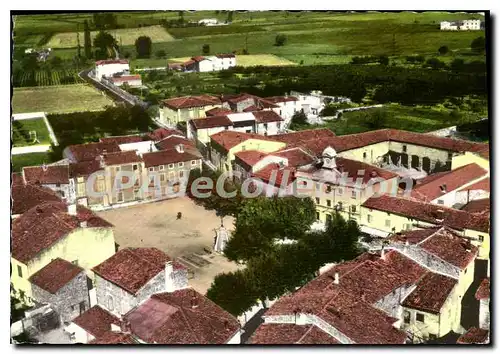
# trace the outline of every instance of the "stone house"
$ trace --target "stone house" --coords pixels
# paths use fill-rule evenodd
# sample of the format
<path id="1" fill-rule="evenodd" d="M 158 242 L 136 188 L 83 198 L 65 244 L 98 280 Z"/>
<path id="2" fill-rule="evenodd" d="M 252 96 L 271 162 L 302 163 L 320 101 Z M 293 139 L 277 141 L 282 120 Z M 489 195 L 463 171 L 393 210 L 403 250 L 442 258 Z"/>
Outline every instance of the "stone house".
<path id="1" fill-rule="evenodd" d="M 23 167 L 22 172 L 22 176 L 24 184 L 33 184 L 42 186 L 50 189 L 57 193 L 63 201 L 67 198 L 69 191 L 69 169 L 67 165 L 45 165 L 37 166 Z"/>
<path id="2" fill-rule="evenodd" d="M 173 98 L 165 100 L 160 103 L 160 113 L 159 118 L 160 122 L 174 126 L 180 122 L 186 122 L 191 119 L 203 118 L 206 117 L 205 111 L 222 106 L 222 103 L 218 97 L 207 95 L 201 95 L 199 96 L 189 96 Z"/>
<path id="3" fill-rule="evenodd" d="M 32 285 L 32 296 L 35 302 L 43 304 L 49 304 L 56 312 L 60 316 L 61 322 L 69 322 L 90 308 L 87 276 L 83 268 L 74 263 L 69 262 L 60 258 L 56 258 L 29 278 Z"/>

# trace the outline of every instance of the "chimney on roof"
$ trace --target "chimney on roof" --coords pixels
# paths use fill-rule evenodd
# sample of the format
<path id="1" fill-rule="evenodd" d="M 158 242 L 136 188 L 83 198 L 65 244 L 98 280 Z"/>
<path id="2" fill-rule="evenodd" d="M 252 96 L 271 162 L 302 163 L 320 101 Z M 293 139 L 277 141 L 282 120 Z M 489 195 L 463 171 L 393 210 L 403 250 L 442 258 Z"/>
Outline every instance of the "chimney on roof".
<path id="1" fill-rule="evenodd" d="M 48 168 L 46 164 L 44 162 L 42 165 L 42 169 L 45 173 L 46 172 Z"/>
<path id="2" fill-rule="evenodd" d="M 197 297 L 193 294 L 193 296 L 191 298 L 191 307 L 192 309 L 196 309 L 198 306 L 198 301 Z"/>
<path id="3" fill-rule="evenodd" d="M 72 203 L 68 204 L 67 214 L 68 213 L 70 215 L 76 216 L 77 214 L 77 207 L 76 203 Z"/>
<path id="4" fill-rule="evenodd" d="M 177 152 L 182 153 L 184 153 L 184 146 L 183 144 L 179 144 L 175 146 L 175 147 L 177 151 Z"/>
<path id="5" fill-rule="evenodd" d="M 386 260 L 385 248 L 383 245 L 381 250 L 381 254 L 380 258 L 383 260 Z"/>
<path id="6" fill-rule="evenodd" d="M 436 210 L 436 217 L 435 217 L 438 222 L 439 220 L 439 222 L 444 220 L 444 210 L 440 209 Z"/>
<path id="7" fill-rule="evenodd" d="M 334 279 L 333 283 L 337 285 L 339 284 L 339 273 L 337 272 L 336 271 L 334 275 Z"/>

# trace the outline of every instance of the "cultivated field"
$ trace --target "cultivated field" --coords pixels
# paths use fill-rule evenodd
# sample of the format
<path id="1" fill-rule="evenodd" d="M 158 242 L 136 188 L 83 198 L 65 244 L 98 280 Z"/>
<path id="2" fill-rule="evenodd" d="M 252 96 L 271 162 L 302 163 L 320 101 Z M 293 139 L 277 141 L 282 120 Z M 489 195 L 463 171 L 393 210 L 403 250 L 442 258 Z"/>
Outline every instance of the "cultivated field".
<path id="1" fill-rule="evenodd" d="M 157 26 L 153 26 L 137 28 L 130 28 L 111 30 L 110 32 L 120 45 L 134 45 L 137 38 L 141 36 L 147 36 L 151 38 L 152 42 L 156 43 L 159 42 L 167 42 L 172 41 L 175 39 L 162 27 L 158 25 Z M 48 47 L 53 48 L 72 48 L 77 47 L 77 37 L 76 33 L 69 32 L 67 33 L 59 33 L 54 35 L 47 44 Z M 83 32 L 79 32 L 80 43 L 83 43 L 84 37 Z M 98 32 L 94 30 L 91 34 L 92 42 Z"/>
<path id="2" fill-rule="evenodd" d="M 95 89 L 85 84 L 75 84 L 77 85 L 56 86 L 21 88 L 15 88 L 13 92 L 12 105 L 13 113 L 21 113 L 41 111 L 49 113 L 63 113 L 83 111 L 94 111 L 101 110 L 106 106 L 113 105 L 113 101 Z"/>
<path id="3" fill-rule="evenodd" d="M 121 248 L 130 247 L 155 247 L 163 251 L 173 258 L 180 260 L 186 259 L 193 264 L 185 263 L 194 274 L 194 278 L 189 281 L 191 286 L 205 294 L 216 274 L 223 272 L 228 272 L 237 269 L 237 265 L 226 260 L 223 256 L 214 254 L 199 257 L 206 253 L 203 248 L 212 249 L 215 234 L 214 229 L 220 226 L 220 218 L 212 211 L 208 211 L 192 202 L 188 197 L 182 197 L 164 201 L 99 212 L 98 215 L 113 224 L 115 240 Z M 231 217 L 225 217 L 224 222 L 225 228 L 232 229 L 233 221 Z M 182 218 L 178 221 L 176 217 L 178 212 L 182 212 Z"/>
<path id="4" fill-rule="evenodd" d="M 40 119 L 36 119 L 16 120 L 12 121 L 12 142 L 15 147 L 20 146 L 24 146 L 36 144 L 50 144 L 51 142 L 50 135 L 44 120 L 41 117 Z"/>
<path id="5" fill-rule="evenodd" d="M 296 65 L 296 63 L 280 57 L 270 54 L 257 54 L 253 55 L 236 55 L 236 64 L 239 66 L 244 66 L 244 67 L 261 65 L 266 66 L 277 66 L 292 65 Z M 190 59 L 190 57 L 183 57 L 179 58 L 173 58 L 168 61 L 175 62 L 184 62 Z"/>
<path id="6" fill-rule="evenodd" d="M 53 85 L 65 85 L 85 82 L 78 75 L 78 71 L 75 69 L 39 69 L 37 70 L 18 70 L 13 73 L 12 80 L 14 87 L 48 86 Z"/>

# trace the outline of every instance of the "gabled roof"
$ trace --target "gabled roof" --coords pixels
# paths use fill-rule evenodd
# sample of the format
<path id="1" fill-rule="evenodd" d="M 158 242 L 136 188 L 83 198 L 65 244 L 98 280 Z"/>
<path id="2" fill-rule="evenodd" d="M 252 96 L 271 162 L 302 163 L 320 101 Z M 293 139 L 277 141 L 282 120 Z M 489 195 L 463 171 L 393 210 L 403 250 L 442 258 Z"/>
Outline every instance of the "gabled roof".
<path id="1" fill-rule="evenodd" d="M 214 134 L 210 136 L 211 140 L 219 145 L 224 148 L 228 151 L 233 147 L 247 140 L 252 139 L 279 142 L 276 140 L 269 136 L 265 136 L 253 133 L 246 133 L 235 131 L 231 131 L 222 131 L 218 133 Z"/>
<path id="2" fill-rule="evenodd" d="M 434 314 L 438 314 L 446 301 L 457 284 L 457 280 L 440 274 L 429 272 L 419 281 L 415 290 L 407 296 L 402 305 L 406 307 L 415 309 Z"/>
<path id="3" fill-rule="evenodd" d="M 181 135 L 171 135 L 167 137 L 158 142 L 156 145 L 159 150 L 166 150 L 175 148 L 176 146 L 181 144 L 185 147 L 188 148 L 190 147 L 194 149 L 193 153 L 197 153 L 197 151 L 195 147 L 195 143 L 191 140 L 188 139 Z"/>
<path id="4" fill-rule="evenodd" d="M 253 150 L 249 150 L 247 151 L 241 151 L 235 154 L 235 157 L 243 163 L 246 167 L 250 169 L 258 162 L 267 156 L 274 155 L 263 152 Z"/>
<path id="5" fill-rule="evenodd" d="M 225 54 L 216 54 L 215 56 L 218 58 L 235 58 L 235 54 L 229 53 Z"/>
<path id="6" fill-rule="evenodd" d="M 302 325 L 273 323 L 264 323 L 257 328 L 251 338 L 251 343 L 255 344 L 267 345 L 278 344 L 340 344 L 336 339 L 314 325 Z"/>
<path id="7" fill-rule="evenodd" d="M 60 258 L 56 258 L 29 278 L 30 282 L 35 285 L 55 295 L 59 290 L 73 279 L 79 274 L 85 270 L 76 265 Z"/>
<path id="8" fill-rule="evenodd" d="M 478 289 L 475 294 L 475 298 L 478 300 L 489 299 L 490 297 L 490 279 L 488 278 L 483 279 L 483 280 L 478 288 Z"/>
<path id="9" fill-rule="evenodd" d="M 128 313 L 125 317 L 130 324 L 132 332 L 139 338 L 148 343 L 167 344 L 225 344 L 233 337 L 240 328 L 239 322 L 234 317 L 210 300 L 193 289 L 184 289 L 169 293 L 161 293 L 153 295 L 138 307 Z"/>
<path id="10" fill-rule="evenodd" d="M 387 212 L 430 223 L 437 225 L 443 225 L 458 230 L 469 229 L 484 232 L 489 232 L 489 227 L 490 221 L 488 215 L 471 213 L 438 205 L 386 195 L 382 195 L 378 197 L 373 197 L 364 202 L 362 206 L 370 209 L 374 209 Z"/>
<path id="11" fill-rule="evenodd" d="M 165 269 L 166 263 L 172 259 L 161 251 L 156 248 L 126 248 L 121 250 L 103 262 L 92 269 L 95 273 L 133 295 L 134 295 L 153 278 Z M 184 268 L 176 262 L 173 263 L 175 269 Z"/>
<path id="12" fill-rule="evenodd" d="M 61 198 L 55 192 L 48 188 L 41 186 L 19 183 L 21 184 L 13 184 L 11 188 L 12 209 L 10 214 L 14 215 L 21 214 L 38 205 L 48 202 L 62 202 Z"/>
<path id="13" fill-rule="evenodd" d="M 117 152 L 121 151 L 118 144 L 114 142 L 97 142 L 95 143 L 88 143 L 84 144 L 72 145 L 68 146 L 67 148 L 73 155 L 76 161 L 77 162 L 94 160 L 100 155 L 104 153 L 108 153 Z"/>
<path id="14" fill-rule="evenodd" d="M 220 104 L 220 100 L 215 96 L 203 95 L 198 96 L 189 96 L 173 98 L 162 101 L 163 104 L 168 107 L 174 109 L 192 108 L 197 107 L 202 107 Z"/>
<path id="15" fill-rule="evenodd" d="M 486 192 L 490 192 L 490 178 L 488 177 L 489 178 L 485 178 L 471 185 L 460 189 L 459 191 L 474 190 L 482 190 Z"/>
<path id="16" fill-rule="evenodd" d="M 292 183 L 296 180 L 295 173 L 296 169 L 293 167 L 284 167 L 282 168 L 277 164 L 272 163 L 264 167 L 251 175 L 260 179 L 264 182 L 272 186 L 279 187 L 283 186 L 287 186 Z"/>
<path id="17" fill-rule="evenodd" d="M 45 166 L 37 166 L 23 167 L 23 173 L 26 183 L 54 184 L 69 184 L 69 165 L 47 165 Z"/>
<path id="18" fill-rule="evenodd" d="M 471 201 L 461 208 L 461 210 L 471 213 L 490 213 L 490 204 L 491 206 L 490 198 L 485 198 L 483 199 L 479 199 L 473 200 Z"/>
<path id="19" fill-rule="evenodd" d="M 95 172 L 99 171 L 104 169 L 101 166 L 100 161 L 96 160 L 88 160 L 90 161 L 85 161 L 69 164 L 70 170 L 70 177 L 85 177 L 90 175 Z"/>
<path id="20" fill-rule="evenodd" d="M 115 332 L 110 331 L 92 340 L 87 344 L 96 345 L 104 345 L 125 344 L 139 344 L 131 335 L 127 333 Z"/>
<path id="21" fill-rule="evenodd" d="M 252 113 L 254 115 L 256 123 L 263 123 L 278 122 L 283 121 L 282 117 L 275 112 L 273 111 L 256 111 Z"/>
<path id="22" fill-rule="evenodd" d="M 226 116 L 210 116 L 206 118 L 197 119 L 193 119 L 189 121 L 191 125 L 195 127 L 197 129 L 206 129 L 220 127 L 225 127 L 232 126 L 233 122 Z"/>
<path id="23" fill-rule="evenodd" d="M 144 153 L 142 156 L 146 168 L 155 166 L 164 165 L 172 163 L 182 162 L 194 160 L 199 160 L 201 157 L 201 155 L 192 153 L 193 152 L 185 150 L 183 153 L 178 152 L 175 148 L 173 149 L 163 150 L 155 152 L 148 153 Z"/>
<path id="24" fill-rule="evenodd" d="M 244 109 L 243 108 L 243 112 L 250 112 L 259 111 L 262 109 L 254 105 L 251 105 L 249 106 Z"/>
<path id="25" fill-rule="evenodd" d="M 108 153 L 102 155 L 104 163 L 108 166 L 117 165 L 137 163 L 142 161 L 141 157 L 134 151 L 122 151 L 118 152 Z"/>
<path id="26" fill-rule="evenodd" d="M 72 322 L 74 323 L 89 333 L 97 339 L 111 332 L 111 326 L 112 324 L 120 326 L 121 320 L 104 309 L 97 305 L 91 308 L 76 318 Z"/>
<path id="27" fill-rule="evenodd" d="M 100 60 L 95 62 L 95 65 L 98 66 L 102 65 L 119 64 L 129 64 L 128 60 L 123 59 L 119 59 L 113 60 L 114 59 L 109 59 L 107 60 Z"/>
<path id="28" fill-rule="evenodd" d="M 207 117 L 212 116 L 222 116 L 233 113 L 235 113 L 230 110 L 224 108 L 216 107 L 205 111 L 205 113 Z"/>
<path id="29" fill-rule="evenodd" d="M 159 128 L 147 134 L 147 136 L 152 140 L 156 141 L 160 141 L 172 135 L 178 135 L 182 136 L 183 135 L 180 131 L 176 129 Z"/>
<path id="30" fill-rule="evenodd" d="M 297 147 L 295 148 L 287 148 L 283 150 L 271 154 L 274 156 L 282 157 L 288 159 L 288 167 L 297 167 L 309 164 L 314 161 L 314 157 L 305 152 L 303 149 Z"/>
<path id="31" fill-rule="evenodd" d="M 485 329 L 481 329 L 476 327 L 471 327 L 468 331 L 461 336 L 460 337 L 457 341 L 457 344 L 487 344 L 489 339 L 489 331 Z"/>
<path id="32" fill-rule="evenodd" d="M 428 182 L 424 181 L 420 184 L 416 185 L 411 192 L 412 197 L 420 200 L 429 202 L 445 194 L 458 189 L 466 184 L 485 176 L 489 173 L 488 172 L 475 163 L 472 163 L 447 172 L 442 174 Z"/>
<path id="33" fill-rule="evenodd" d="M 77 206 L 77 216 L 72 216 L 67 213 L 67 204 L 60 202 L 47 202 L 36 206 L 27 211 L 18 218 L 14 219 L 12 223 L 11 244 L 12 257 L 25 264 L 41 252 L 49 248 L 72 231 L 80 227 L 80 222 L 87 221 L 87 227 L 113 227 L 110 223 L 99 217 L 88 209 L 80 205 Z"/>

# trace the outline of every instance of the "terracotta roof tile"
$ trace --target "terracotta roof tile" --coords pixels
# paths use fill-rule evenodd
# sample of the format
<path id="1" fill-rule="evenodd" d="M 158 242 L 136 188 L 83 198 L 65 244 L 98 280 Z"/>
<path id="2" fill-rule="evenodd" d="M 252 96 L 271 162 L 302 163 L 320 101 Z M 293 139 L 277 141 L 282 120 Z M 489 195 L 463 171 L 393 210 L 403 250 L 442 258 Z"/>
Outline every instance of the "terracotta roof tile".
<path id="1" fill-rule="evenodd" d="M 417 199 L 430 202 L 444 194 L 451 192 L 458 189 L 464 185 L 482 177 L 486 176 L 488 172 L 475 163 L 473 163 L 458 168 L 441 175 L 439 177 L 427 182 L 424 181 L 416 186 L 411 192 L 411 196 Z"/>
<path id="2" fill-rule="evenodd" d="M 220 104 L 220 100 L 215 96 L 203 95 L 198 96 L 189 96 L 173 98 L 162 101 L 163 105 L 173 109 L 182 109 L 187 108 L 202 107 Z"/>
<path id="3" fill-rule="evenodd" d="M 48 202 L 61 202 L 61 198 L 55 192 L 48 188 L 41 186 L 31 185 L 17 184 L 12 186 L 11 191 L 12 206 L 11 213 L 13 215 L 21 214 L 38 205 Z"/>
<path id="4" fill-rule="evenodd" d="M 294 101 L 298 101 L 298 98 L 293 96 L 274 96 L 270 97 L 265 97 L 265 100 L 269 101 L 273 103 L 289 102 Z"/>
<path id="5" fill-rule="evenodd" d="M 107 153 L 103 155 L 102 154 L 104 162 L 107 166 L 127 164 L 137 163 L 142 161 L 141 157 L 134 151 L 119 151 L 121 152 Z"/>
<path id="6" fill-rule="evenodd" d="M 197 62 L 198 62 L 202 61 L 206 59 L 204 56 L 194 56 L 196 57 L 192 57 L 191 59 Z"/>
<path id="7" fill-rule="evenodd" d="M 67 204 L 60 202 L 47 202 L 36 206 L 27 211 L 18 218 L 14 219 L 12 223 L 11 244 L 12 257 L 25 264 L 42 251 L 50 247 L 65 236 L 70 232 L 80 227 L 80 222 L 87 221 L 87 227 L 113 227 L 110 223 L 99 217 L 88 209 L 80 205 L 77 206 L 78 214 L 74 216 L 67 214 Z"/>
<path id="8" fill-rule="evenodd" d="M 472 327 L 457 340 L 457 344 L 487 344 L 489 341 L 489 331 L 487 330 L 474 327 Z"/>
<path id="9" fill-rule="evenodd" d="M 103 345 L 124 344 L 138 344 L 131 335 L 127 333 L 113 332 L 108 332 L 92 340 L 87 344 L 96 345 Z"/>
<path id="10" fill-rule="evenodd" d="M 118 64 L 127 64 L 129 63 L 128 60 L 121 59 L 117 60 L 110 59 L 106 60 L 100 60 L 95 62 L 96 67 L 97 66 L 101 65 Z"/>
<path id="11" fill-rule="evenodd" d="M 100 161 L 96 160 L 92 160 L 88 161 L 84 161 L 72 164 L 69 165 L 70 169 L 70 177 L 75 177 L 88 176 L 95 172 L 102 170 L 104 170 L 101 166 Z"/>
<path id="12" fill-rule="evenodd" d="M 230 109 L 220 108 L 221 107 L 216 107 L 206 111 L 205 113 L 207 117 L 212 116 L 221 116 L 233 113 Z"/>
<path id="13" fill-rule="evenodd" d="M 136 336 L 149 343 L 168 344 L 225 344 L 233 337 L 240 328 L 239 321 L 210 300 L 193 289 L 183 289 L 170 293 L 161 293 L 153 295 L 141 305 L 127 314 L 126 318 L 130 323 L 132 331 Z"/>
<path id="14" fill-rule="evenodd" d="M 288 149 L 288 148 L 271 154 L 274 156 L 277 156 L 285 158 L 288 160 L 288 167 L 297 167 L 307 165 L 314 161 L 314 157 L 310 155 L 300 148 L 294 148 Z"/>
<path id="15" fill-rule="evenodd" d="M 470 190 L 482 190 L 488 192 L 490 192 L 490 178 L 488 177 L 489 178 L 485 178 L 471 185 L 460 189 L 459 191 Z"/>
<path id="16" fill-rule="evenodd" d="M 279 141 L 269 136 L 263 136 L 258 134 L 252 133 L 246 133 L 234 131 L 228 131 L 224 131 L 214 134 L 210 136 L 211 140 L 227 150 L 227 151 L 233 147 L 247 140 L 252 139 L 270 141 Z"/>
<path id="17" fill-rule="evenodd" d="M 76 265 L 60 258 L 56 258 L 29 278 L 31 283 L 53 294 L 54 294 L 84 270 Z"/>
<path id="18" fill-rule="evenodd" d="M 133 80 L 141 80 L 141 75 L 121 75 L 123 76 L 114 77 L 110 77 L 111 81 L 116 82 L 128 81 Z"/>
<path id="19" fill-rule="evenodd" d="M 69 184 L 69 169 L 68 165 L 54 165 L 52 166 L 41 166 L 23 167 L 23 173 L 26 183 L 54 184 Z"/>
<path id="20" fill-rule="evenodd" d="M 73 155 L 77 163 L 78 162 L 85 161 L 94 160 L 100 155 L 104 153 L 108 153 L 117 152 L 121 151 L 118 144 L 111 142 L 107 143 L 99 142 L 94 143 L 90 143 L 75 145 L 68 146 L 67 148 Z"/>
<path id="21" fill-rule="evenodd" d="M 195 147 L 195 143 L 191 140 L 190 140 L 183 136 L 175 135 L 170 135 L 157 143 L 156 146 L 159 150 L 167 150 L 175 148 L 178 145 L 182 144 L 186 148 L 192 147 L 196 150 L 195 152 L 191 152 L 193 153 L 197 152 L 197 151 Z"/>
<path id="22" fill-rule="evenodd" d="M 227 54 L 216 54 L 215 56 L 218 58 L 235 58 L 235 54 L 229 53 Z"/>
<path id="23" fill-rule="evenodd" d="M 192 125 L 197 129 L 205 129 L 219 127 L 228 127 L 233 125 L 233 122 L 226 116 L 210 116 L 206 118 L 197 119 L 193 119 L 189 121 L 191 125 Z"/>
<path id="24" fill-rule="evenodd" d="M 279 122 L 283 121 L 282 117 L 275 112 L 273 111 L 265 110 L 267 111 L 256 111 L 252 113 L 254 116 L 257 123 L 262 123 Z"/>
<path id="25" fill-rule="evenodd" d="M 316 326 L 312 326 L 306 333 L 298 342 L 297 344 L 303 344 L 301 345 L 312 344 L 326 344 L 330 345 L 337 344 L 341 343 L 327 333 L 320 329 Z"/>
<path id="26" fill-rule="evenodd" d="M 110 143 L 123 144 L 139 142 L 143 141 L 148 138 L 138 135 L 127 135 L 125 136 L 113 136 L 100 138 L 100 142 L 106 143 Z"/>
<path id="27" fill-rule="evenodd" d="M 166 262 L 171 261 L 171 258 L 161 251 L 155 248 L 126 248 L 121 250 L 100 264 L 92 269 L 98 275 L 134 295 L 154 277 L 165 269 Z M 174 262 L 174 269 L 184 268 L 180 264 Z"/>
<path id="28" fill-rule="evenodd" d="M 240 163 L 243 162 L 244 167 L 251 169 L 254 165 L 265 157 L 271 155 L 273 155 L 267 153 L 254 150 L 249 150 L 245 151 L 241 151 L 235 154 L 235 156 Z"/>
<path id="29" fill-rule="evenodd" d="M 491 205 L 490 198 L 484 198 L 486 199 L 481 199 L 473 200 L 466 204 L 461 210 L 471 213 L 485 213 L 489 214 L 490 212 L 490 207 Z"/>
<path id="30" fill-rule="evenodd" d="M 201 155 L 192 153 L 185 150 L 182 154 L 175 149 L 170 149 L 168 150 L 163 150 L 155 152 L 147 153 L 143 154 L 142 157 L 145 163 L 146 168 L 154 166 L 164 165 L 172 163 L 182 162 L 201 159 Z"/>
<path id="31" fill-rule="evenodd" d="M 254 105 L 251 105 L 249 106 L 244 109 L 243 108 L 243 112 L 250 112 L 261 111 L 262 108 L 258 107 Z"/>
<path id="32" fill-rule="evenodd" d="M 279 344 L 297 344 L 314 325 L 279 324 L 273 323 L 262 323 L 257 329 L 250 338 L 249 343 L 262 345 Z M 306 344 L 305 342 L 300 344 Z"/>
<path id="33" fill-rule="evenodd" d="M 111 324 L 119 326 L 121 322 L 119 318 L 116 317 L 107 311 L 97 305 L 91 308 L 73 320 L 73 324 L 74 323 L 89 333 L 97 339 L 111 332 Z"/>
<path id="34" fill-rule="evenodd" d="M 150 139 L 155 141 L 157 142 L 162 140 L 172 135 L 176 135 L 183 136 L 182 132 L 176 129 L 159 128 L 147 134 L 147 135 Z"/>
<path id="35" fill-rule="evenodd" d="M 430 236 L 434 234 L 441 229 L 441 226 L 435 226 L 437 227 L 432 227 L 421 229 L 417 229 L 403 232 L 399 232 L 387 238 L 387 241 L 398 243 L 405 243 L 407 240 L 409 244 L 417 244 Z"/>
<path id="36" fill-rule="evenodd" d="M 483 214 L 474 214 L 459 210 L 428 203 L 385 195 L 383 195 L 377 198 L 373 197 L 368 199 L 362 206 L 370 209 L 374 209 L 396 214 L 437 225 L 443 225 L 458 230 L 469 229 L 484 232 L 489 232 L 489 226 L 490 222 L 488 216 Z"/>
<path id="37" fill-rule="evenodd" d="M 457 280 L 443 275 L 429 272 L 419 281 L 415 290 L 411 294 L 407 296 L 402 305 L 406 307 L 416 309 L 434 314 L 438 314 L 457 283 Z"/>
<path id="38" fill-rule="evenodd" d="M 483 279 L 483 280 L 478 288 L 478 289 L 475 294 L 476 299 L 478 300 L 489 299 L 490 297 L 490 279 L 488 278 Z"/>
<path id="39" fill-rule="evenodd" d="M 278 187 L 282 186 L 287 186 L 295 181 L 296 179 L 295 175 L 296 169 L 292 167 L 286 167 L 282 168 L 276 164 L 269 164 L 251 175 L 260 179 L 264 182 L 272 186 Z"/>

